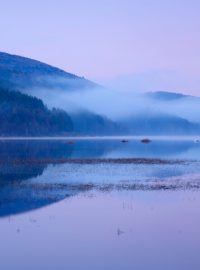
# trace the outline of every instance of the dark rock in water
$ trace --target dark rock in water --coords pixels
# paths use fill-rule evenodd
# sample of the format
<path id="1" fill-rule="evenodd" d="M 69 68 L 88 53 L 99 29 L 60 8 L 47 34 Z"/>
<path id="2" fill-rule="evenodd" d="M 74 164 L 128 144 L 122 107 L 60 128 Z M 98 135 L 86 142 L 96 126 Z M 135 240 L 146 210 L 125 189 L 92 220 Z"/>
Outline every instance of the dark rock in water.
<path id="1" fill-rule="evenodd" d="M 67 144 L 74 144 L 76 142 L 72 141 L 68 141 Z"/>
<path id="2" fill-rule="evenodd" d="M 128 143 L 128 140 L 121 140 L 122 143 Z"/>
<path id="3" fill-rule="evenodd" d="M 151 142 L 151 140 L 147 138 L 145 138 L 141 140 L 142 143 L 146 143 L 146 144 Z"/>

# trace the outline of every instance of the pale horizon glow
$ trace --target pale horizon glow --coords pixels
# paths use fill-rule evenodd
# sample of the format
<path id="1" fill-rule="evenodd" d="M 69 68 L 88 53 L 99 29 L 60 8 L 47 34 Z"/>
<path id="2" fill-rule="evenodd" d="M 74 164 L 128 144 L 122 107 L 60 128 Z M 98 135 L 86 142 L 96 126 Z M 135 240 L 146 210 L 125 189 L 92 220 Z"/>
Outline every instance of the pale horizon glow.
<path id="1" fill-rule="evenodd" d="M 200 19 L 199 14 L 200 2 L 196 0 L 163 0 L 143 0 L 139 1 L 127 0 L 105 0 L 97 1 L 87 0 L 83 1 L 79 0 L 68 1 L 60 0 L 55 1 L 39 0 L 30 1 L 20 0 L 14 1 L 8 0 L 1 3 L 0 18 L 0 24 L 1 40 L 0 51 L 24 56 L 39 60 L 105 85 L 118 85 L 129 88 L 135 91 L 156 91 L 160 90 L 180 92 L 189 94 L 200 95 L 200 80 L 199 76 L 200 64 Z"/>

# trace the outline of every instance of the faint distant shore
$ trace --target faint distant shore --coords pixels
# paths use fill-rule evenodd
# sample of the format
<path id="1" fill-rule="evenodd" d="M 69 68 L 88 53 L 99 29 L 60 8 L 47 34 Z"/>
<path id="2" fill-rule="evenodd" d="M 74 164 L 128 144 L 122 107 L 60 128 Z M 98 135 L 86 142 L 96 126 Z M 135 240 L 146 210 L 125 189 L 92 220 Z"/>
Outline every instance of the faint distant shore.
<path id="1" fill-rule="evenodd" d="M 80 136 L 75 136 L 35 136 L 31 137 L 27 136 L 11 136 L 13 137 L 5 136 L 0 136 L 0 141 L 8 140 L 6 141 L 13 140 L 11 141 L 18 140 L 67 140 L 75 140 L 73 141 L 80 140 L 120 140 L 124 139 L 129 140 L 141 140 L 145 138 L 148 138 L 152 140 L 180 140 L 189 140 L 187 141 L 194 140 L 200 138 L 200 135 L 150 135 L 120 135 L 113 135 L 107 136 L 109 135 L 103 136 L 94 136 L 96 135 L 90 136 L 91 135 L 85 136 Z"/>

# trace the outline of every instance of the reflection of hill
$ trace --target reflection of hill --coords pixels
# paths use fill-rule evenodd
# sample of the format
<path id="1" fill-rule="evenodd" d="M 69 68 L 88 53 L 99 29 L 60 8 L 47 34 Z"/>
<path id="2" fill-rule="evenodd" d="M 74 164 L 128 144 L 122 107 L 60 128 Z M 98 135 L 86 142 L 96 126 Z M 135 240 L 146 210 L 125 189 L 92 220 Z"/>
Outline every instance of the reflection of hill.
<path id="1" fill-rule="evenodd" d="M 56 159 L 68 158 L 71 154 L 73 147 L 74 146 L 68 145 L 64 142 L 44 141 L 0 141 L 0 184 L 4 186 L 7 182 L 14 181 L 19 181 L 29 179 L 38 176 L 42 174 L 47 165 L 48 164 L 38 164 L 36 163 L 28 165 L 24 163 L 29 160 L 35 160 L 37 161 L 47 159 L 50 161 Z M 18 161 L 18 163 L 15 162 Z"/>
<path id="2" fill-rule="evenodd" d="M 97 185 L 101 182 L 104 189 L 105 183 L 117 183 L 122 180 L 141 180 L 145 177 L 163 178 L 175 176 L 180 176 L 191 172 L 195 173 L 196 167 L 187 167 L 188 170 L 177 163 L 177 165 L 169 164 L 170 166 L 154 164 L 155 166 L 141 164 L 121 164 L 113 163 L 111 167 L 110 164 L 86 164 L 82 166 L 81 164 L 65 164 L 53 167 L 47 167 L 51 164 L 61 163 L 69 159 L 90 160 L 109 158 L 116 160 L 119 158 L 149 158 L 168 159 L 172 160 L 177 158 L 184 159 L 192 159 L 200 153 L 200 146 L 190 141 L 167 141 L 161 140 L 153 141 L 147 145 L 141 143 L 140 140 L 130 140 L 125 144 L 121 143 L 121 139 L 113 140 L 82 140 L 71 142 L 67 140 L 49 141 L 0 141 L 0 216 L 15 214 L 36 209 L 43 206 L 53 203 L 88 189 L 93 188 L 87 183 L 93 183 Z"/>
<path id="3" fill-rule="evenodd" d="M 5 185 L 5 181 L 24 180 L 41 175 L 47 165 L 53 163 L 57 160 L 67 159 L 73 157 L 77 157 L 81 158 L 88 157 L 100 157 L 110 151 L 118 145 L 111 143 L 109 144 L 105 141 L 101 142 L 97 141 L 83 141 L 75 142 L 75 144 L 68 144 L 68 142 L 64 140 L 59 141 L 40 141 L 36 140 L 30 141 L 0 141 L 0 183 Z M 37 164 L 37 161 L 49 161 L 43 163 Z M 30 161 L 29 165 L 27 167 L 27 161 Z M 32 160 L 35 163 L 31 163 Z"/>
<path id="4" fill-rule="evenodd" d="M 153 140 L 151 143 L 147 144 L 143 144 L 138 140 L 131 140 L 133 141 L 129 141 L 129 143 L 121 145 L 113 151 L 110 155 L 117 156 L 125 157 L 129 157 L 158 158 L 176 158 L 191 159 L 189 158 L 195 159 L 196 157 L 192 155 L 196 151 L 200 153 L 200 146 L 192 141 L 171 140 L 165 141 L 167 140 Z M 191 156 L 188 156 L 187 153 L 190 149 L 191 153 Z"/>
<path id="5" fill-rule="evenodd" d="M 8 183 L 2 187 L 1 186 L 0 193 L 0 217 L 26 212 L 57 202 L 63 199 L 68 196 L 71 196 L 76 193 L 72 190 L 68 191 L 61 188 L 56 188 L 50 184 L 47 187 L 42 185 L 36 185 L 32 186 L 29 181 L 21 182 L 17 181 L 13 181 Z"/>
<path id="6" fill-rule="evenodd" d="M 41 175 L 48 164 L 54 164 L 58 161 L 65 160 L 69 158 L 101 158 L 105 157 L 116 158 L 130 157 L 157 158 L 185 158 L 196 159 L 192 155 L 193 151 L 197 155 L 200 150 L 199 144 L 195 144 L 191 141 L 171 141 L 158 140 L 146 145 L 141 143 L 139 139 L 137 140 L 130 140 L 127 144 L 123 144 L 120 140 L 82 140 L 76 141 L 72 144 L 68 144 L 68 140 L 48 141 L 27 141 L 0 141 L 0 181 L 1 185 L 9 181 L 24 180 Z M 190 155 L 184 154 L 189 152 L 190 149 Z M 32 164 L 31 161 L 35 161 Z"/>
<path id="7" fill-rule="evenodd" d="M 51 161 L 65 159 L 73 157 L 75 158 L 94 157 L 98 158 L 121 146 L 120 140 L 78 140 L 72 141 L 67 139 L 65 140 L 41 140 L 5 141 L 0 141 L 0 162 L 7 163 L 11 163 L 15 161 L 19 161 L 38 160 L 38 161 L 47 160 Z"/>
<path id="8" fill-rule="evenodd" d="M 35 209 L 53 202 L 58 201 L 60 197 L 55 196 L 55 192 L 52 190 L 51 192 L 43 189 L 34 190 L 28 187 L 22 189 L 19 185 L 25 180 L 28 180 L 35 177 L 41 176 L 48 164 L 38 164 L 36 163 L 27 165 L 24 161 L 33 160 L 43 160 L 45 159 L 52 160 L 65 157 L 66 158 L 70 156 L 74 146 L 68 145 L 64 142 L 44 141 L 1 141 L 0 144 L 0 216 L 8 215 L 22 212 Z M 17 165 L 15 161 L 19 161 Z"/>
<path id="9" fill-rule="evenodd" d="M 70 156 L 73 150 L 73 145 L 68 145 L 67 142 L 63 141 L 31 140 L 25 140 L 21 141 L 20 140 L 16 141 L 0 141 L 0 161 L 7 162 L 11 162 L 15 160 L 23 160 L 46 159 L 56 159 L 65 157 L 66 158 Z"/>
<path id="10" fill-rule="evenodd" d="M 8 164 L 0 164 L 0 185 L 3 186 L 7 184 L 9 182 L 17 181 L 21 181 L 25 180 L 42 175 L 43 172 L 46 166 L 39 164 L 35 164 L 31 166 L 27 166 L 26 164 L 20 164 L 16 165 Z"/>
<path id="11" fill-rule="evenodd" d="M 32 186 L 29 180 L 35 177 L 41 176 L 48 164 L 55 163 L 54 161 L 58 160 L 67 159 L 73 156 L 83 157 L 87 156 L 98 157 L 104 154 L 110 147 L 110 145 L 106 151 L 106 143 L 100 144 L 96 142 L 92 143 L 87 141 L 83 142 L 78 142 L 74 144 L 68 144 L 68 140 L 54 141 L 33 141 L 24 140 L 26 141 L 0 141 L 0 216 L 5 216 L 13 214 L 21 213 L 25 211 L 29 211 L 61 200 L 67 196 L 73 195 L 78 192 L 73 189 L 68 190 L 54 185 L 38 185 Z M 48 163 L 39 163 L 40 161 L 44 161 L 48 159 Z M 34 161 L 33 163 L 29 162 L 27 166 L 27 161 Z"/>
<path id="12" fill-rule="evenodd" d="M 117 150 L 121 145 L 121 141 L 119 140 L 80 140 L 75 143 L 73 151 L 71 157 L 74 158 L 99 158 L 103 157 L 107 155 L 114 150 Z"/>

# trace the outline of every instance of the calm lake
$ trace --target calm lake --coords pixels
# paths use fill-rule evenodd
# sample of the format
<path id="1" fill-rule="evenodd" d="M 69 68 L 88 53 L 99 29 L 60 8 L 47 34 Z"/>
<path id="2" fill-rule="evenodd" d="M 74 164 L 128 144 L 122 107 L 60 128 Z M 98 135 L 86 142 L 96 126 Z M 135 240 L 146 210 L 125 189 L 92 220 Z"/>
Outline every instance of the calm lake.
<path id="1" fill-rule="evenodd" d="M 141 143 L 141 137 L 115 137 L 87 138 L 59 138 L 11 139 L 5 138 L 0 140 L 0 235 L 1 239 L 0 252 L 0 269 L 5 270 L 45 269 L 54 270 L 141 270 L 200 270 L 200 142 L 191 137 L 151 137 L 151 143 Z"/>

